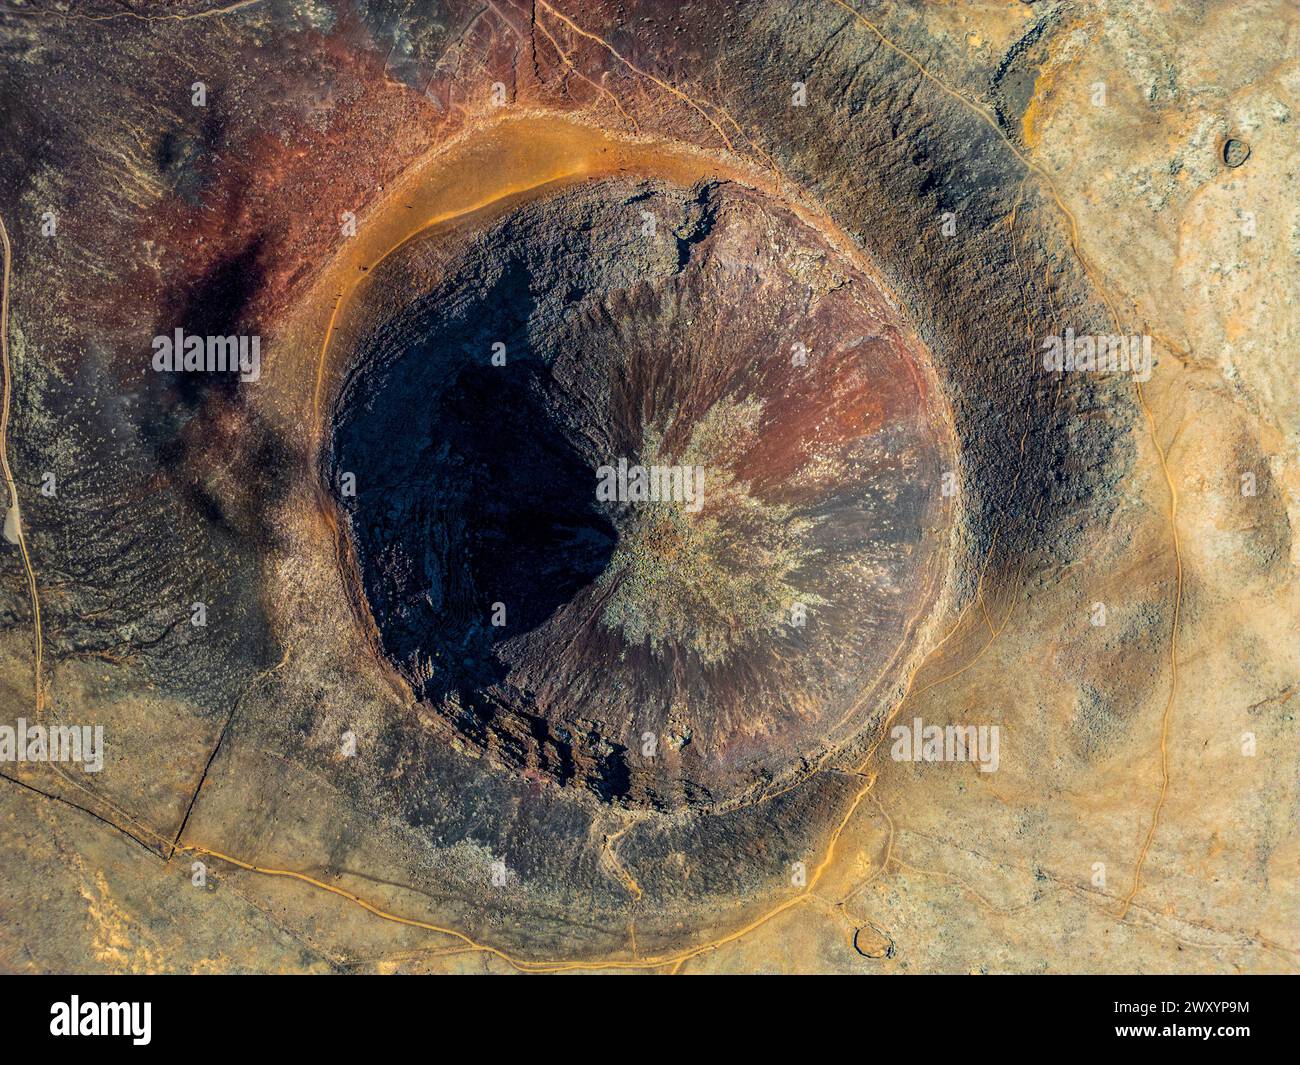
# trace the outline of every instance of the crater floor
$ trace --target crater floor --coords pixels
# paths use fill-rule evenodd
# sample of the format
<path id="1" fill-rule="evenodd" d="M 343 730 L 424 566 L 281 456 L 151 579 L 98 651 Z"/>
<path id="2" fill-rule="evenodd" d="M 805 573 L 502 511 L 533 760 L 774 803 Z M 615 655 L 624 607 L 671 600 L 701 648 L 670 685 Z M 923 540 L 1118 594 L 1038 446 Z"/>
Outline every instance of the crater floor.
<path id="1" fill-rule="evenodd" d="M 607 803 L 665 809 L 738 803 L 798 769 L 880 713 L 872 699 L 896 677 L 938 592 L 951 508 L 931 488 L 954 463 L 946 418 L 923 347 L 874 282 L 788 210 L 743 187 L 716 183 L 687 188 L 627 179 L 586 182 L 449 236 L 435 229 L 402 246 L 369 275 L 355 312 L 366 324 L 336 408 L 330 467 L 378 643 L 417 699 L 435 709 L 460 735 L 508 767 L 588 789 Z"/>

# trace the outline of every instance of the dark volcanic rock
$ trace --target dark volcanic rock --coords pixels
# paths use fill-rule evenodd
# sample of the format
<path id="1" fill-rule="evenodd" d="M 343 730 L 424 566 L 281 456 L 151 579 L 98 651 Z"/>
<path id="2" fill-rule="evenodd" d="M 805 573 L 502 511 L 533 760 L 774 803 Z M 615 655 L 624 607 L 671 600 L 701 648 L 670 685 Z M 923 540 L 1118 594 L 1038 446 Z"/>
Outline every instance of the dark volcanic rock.
<path id="1" fill-rule="evenodd" d="M 506 765 L 584 786 L 605 800 L 662 808 L 732 802 L 785 775 L 863 723 L 875 707 L 865 699 L 898 663 L 895 653 L 933 600 L 948 506 L 937 486 L 951 465 L 947 421 L 936 402 L 924 354 L 872 280 L 786 209 L 741 186 L 713 183 L 688 190 L 655 182 L 599 181 L 527 206 L 435 253 L 436 271 L 418 241 L 389 259 L 369 281 L 375 326 L 361 342 L 355 370 L 337 408 L 331 483 L 357 488 L 343 495 L 368 605 L 383 648 L 416 693 L 467 738 Z M 601 498 L 600 470 L 614 488 L 621 464 L 666 476 L 667 500 Z M 425 273 L 434 281 L 427 295 L 411 298 Z"/>

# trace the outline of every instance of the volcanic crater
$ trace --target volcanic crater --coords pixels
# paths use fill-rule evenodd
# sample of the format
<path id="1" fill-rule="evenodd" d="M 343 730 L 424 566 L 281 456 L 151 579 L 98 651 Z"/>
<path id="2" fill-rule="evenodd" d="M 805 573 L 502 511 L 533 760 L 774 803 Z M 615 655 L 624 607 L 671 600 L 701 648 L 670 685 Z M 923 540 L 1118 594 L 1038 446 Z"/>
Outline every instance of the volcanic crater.
<path id="1" fill-rule="evenodd" d="M 878 696 L 899 679 L 942 584 L 954 514 L 940 487 L 954 464 L 951 428 L 924 346 L 870 272 L 772 196 L 731 180 L 685 185 L 655 178 L 618 176 L 586 180 L 411 238 L 376 266 L 357 295 L 350 366 L 336 399 L 322 472 L 344 517 L 345 574 L 375 647 L 432 717 L 499 765 L 627 807 L 667 810 L 741 805 L 869 726 L 885 708 Z M 644 501 L 601 498 L 598 471 L 620 465 L 698 475 L 701 497 Z"/>

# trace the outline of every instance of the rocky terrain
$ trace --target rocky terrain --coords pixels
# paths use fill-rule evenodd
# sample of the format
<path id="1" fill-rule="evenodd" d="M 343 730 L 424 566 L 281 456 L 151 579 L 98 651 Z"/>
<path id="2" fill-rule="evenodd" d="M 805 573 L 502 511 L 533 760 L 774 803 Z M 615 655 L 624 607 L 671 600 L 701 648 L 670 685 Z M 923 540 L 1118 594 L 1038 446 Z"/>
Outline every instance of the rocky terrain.
<path id="1" fill-rule="evenodd" d="M 103 2 L 44 0 L 0 11 L 0 208 L 5 254 L 5 537 L 0 543 L 0 724 L 102 725 L 104 769 L 7 759 L 0 766 L 0 967 L 11 971 L 1296 972 L 1300 947 L 1296 637 L 1300 442 L 1295 376 L 1300 258 L 1296 163 L 1300 17 L 1286 0 L 701 3 Z M 591 489 L 619 461 L 703 474 L 703 500 L 637 510 Z M 258 336 L 255 373 L 158 370 L 155 338 Z M 898 728 L 1000 736 L 996 757 L 913 757 Z M 1044 351 L 1085 337 L 1150 362 L 1052 367 Z"/>

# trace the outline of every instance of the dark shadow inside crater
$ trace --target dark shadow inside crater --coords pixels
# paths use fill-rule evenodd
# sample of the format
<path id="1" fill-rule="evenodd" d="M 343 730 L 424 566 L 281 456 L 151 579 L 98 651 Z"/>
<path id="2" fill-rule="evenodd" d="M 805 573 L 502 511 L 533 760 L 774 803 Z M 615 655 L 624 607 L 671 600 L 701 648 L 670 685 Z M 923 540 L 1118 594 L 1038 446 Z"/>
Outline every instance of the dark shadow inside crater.
<path id="1" fill-rule="evenodd" d="M 337 468 L 357 476 L 354 525 L 368 599 L 389 622 L 382 633 L 386 653 L 427 679 L 419 695 L 436 702 L 454 693 L 461 705 L 483 714 L 473 694 L 504 680 L 506 669 L 493 654 L 494 644 L 537 628 L 604 571 L 615 546 L 615 529 L 596 508 L 591 466 L 578 454 L 554 415 L 548 369 L 528 352 L 512 350 L 504 367 L 490 364 L 490 348 L 468 353 L 452 338 L 436 335 L 420 337 L 417 349 L 400 359 L 387 376 L 381 402 L 338 425 L 335 452 Z"/>

